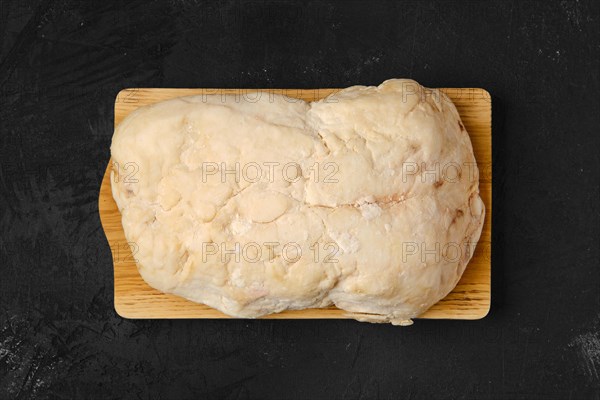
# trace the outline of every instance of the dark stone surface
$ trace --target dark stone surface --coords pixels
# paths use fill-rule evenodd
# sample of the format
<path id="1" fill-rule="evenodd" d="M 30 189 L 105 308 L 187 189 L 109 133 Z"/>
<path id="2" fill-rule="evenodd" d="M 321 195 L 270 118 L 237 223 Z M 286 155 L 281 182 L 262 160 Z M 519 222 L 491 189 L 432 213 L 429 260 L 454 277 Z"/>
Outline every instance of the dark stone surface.
<path id="1" fill-rule="evenodd" d="M 599 138 L 599 3 L 595 1 L 504 1 L 486 5 L 479 1 L 313 2 L 250 1 L 213 3 L 193 1 L 88 2 L 5 0 L 0 2 L 0 399 L 16 398 L 313 399 L 600 399 Z M 356 84 L 377 84 L 390 77 L 411 77 L 430 87 L 484 87 L 493 94 L 493 303 L 490 315 L 482 321 L 419 321 L 409 329 L 351 321 L 125 320 L 114 314 L 111 254 L 99 222 L 96 197 L 109 155 L 115 93 L 125 87 L 338 87 Z"/>

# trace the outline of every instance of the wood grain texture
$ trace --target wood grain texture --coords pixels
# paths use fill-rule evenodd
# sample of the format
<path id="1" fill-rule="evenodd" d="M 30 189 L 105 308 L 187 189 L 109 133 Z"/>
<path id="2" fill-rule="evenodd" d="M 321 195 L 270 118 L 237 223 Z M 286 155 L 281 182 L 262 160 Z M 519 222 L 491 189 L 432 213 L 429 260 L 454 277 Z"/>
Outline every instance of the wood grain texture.
<path id="1" fill-rule="evenodd" d="M 491 213 L 492 209 L 491 98 L 486 90 L 475 88 L 448 88 L 442 89 L 454 103 L 470 136 L 480 171 L 480 194 L 486 207 L 486 214 L 482 234 L 474 254 L 461 279 L 453 291 L 423 314 L 419 318 L 442 319 L 479 319 L 487 315 L 490 306 L 491 288 Z M 180 297 L 160 292 L 147 285 L 138 272 L 132 250 L 126 240 L 121 223 L 121 217 L 111 192 L 111 176 L 112 162 L 109 162 L 101 186 L 99 196 L 99 211 L 101 222 L 113 254 L 114 272 L 114 300 L 116 313 L 125 318 L 232 318 L 205 305 L 191 302 Z M 115 103 L 115 126 L 130 113 L 139 107 L 176 97 L 203 94 L 237 94 L 241 101 L 252 101 L 260 89 L 126 89 L 118 93 Z M 333 306 L 328 308 L 287 311 L 264 317 L 271 319 L 344 319 L 351 318 L 348 313 Z M 334 93 L 340 89 L 264 89 L 263 92 L 283 94 L 308 101 L 314 101 Z"/>

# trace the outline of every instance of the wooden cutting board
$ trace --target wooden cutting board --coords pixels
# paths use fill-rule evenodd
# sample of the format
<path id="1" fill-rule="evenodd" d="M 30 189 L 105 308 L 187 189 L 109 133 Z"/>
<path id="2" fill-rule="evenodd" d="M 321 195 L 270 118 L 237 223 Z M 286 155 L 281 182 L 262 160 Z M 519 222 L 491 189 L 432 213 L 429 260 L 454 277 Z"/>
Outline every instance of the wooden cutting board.
<path id="1" fill-rule="evenodd" d="M 491 97 L 486 90 L 474 88 L 452 88 L 442 90 L 453 100 L 470 135 L 480 171 L 480 194 L 486 207 L 484 227 L 474 255 L 456 288 L 447 296 L 423 314 L 419 318 L 442 319 L 478 319 L 487 315 L 490 307 L 491 287 L 491 197 L 492 193 L 491 142 Z M 125 318 L 232 318 L 205 305 L 191 302 L 180 297 L 159 292 L 146 284 L 138 273 L 132 252 L 125 238 L 121 223 L 121 216 L 111 194 L 111 176 L 112 162 L 109 162 L 101 186 L 99 196 L 99 212 L 101 221 L 113 255 L 114 271 L 114 297 L 116 313 Z M 125 89 L 118 94 L 115 104 L 115 126 L 121 122 L 127 115 L 139 107 L 176 97 L 201 94 L 235 94 L 251 102 L 259 89 Z M 265 317 L 272 319 L 349 319 L 345 311 L 332 307 L 322 309 L 311 309 L 285 312 Z M 336 92 L 340 89 L 264 89 L 265 92 L 283 94 L 308 101 L 314 101 Z"/>

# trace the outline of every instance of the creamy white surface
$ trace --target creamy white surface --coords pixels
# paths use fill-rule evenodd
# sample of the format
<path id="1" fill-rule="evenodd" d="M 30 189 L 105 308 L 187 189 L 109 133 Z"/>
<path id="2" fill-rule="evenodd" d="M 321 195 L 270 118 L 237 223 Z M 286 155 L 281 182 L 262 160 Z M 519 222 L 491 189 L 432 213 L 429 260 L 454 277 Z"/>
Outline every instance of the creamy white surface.
<path id="1" fill-rule="evenodd" d="M 394 79 L 375 87 L 353 86 L 314 104 L 266 93 L 245 98 L 216 95 L 183 97 L 140 108 L 128 116 L 115 130 L 111 147 L 112 157 L 121 170 L 112 180 L 113 195 L 122 214 L 123 227 L 128 241 L 136 243 L 138 268 L 145 281 L 156 289 L 209 305 L 230 315 L 251 318 L 287 310 L 335 305 L 360 320 L 404 324 L 428 309 L 455 287 L 473 252 L 481 232 L 485 210 L 478 191 L 478 174 L 470 140 L 453 103 L 440 91 L 421 88 L 415 81 Z M 224 253 L 235 250 L 237 243 L 240 255 Z M 286 243 L 289 257 L 281 256 Z"/>

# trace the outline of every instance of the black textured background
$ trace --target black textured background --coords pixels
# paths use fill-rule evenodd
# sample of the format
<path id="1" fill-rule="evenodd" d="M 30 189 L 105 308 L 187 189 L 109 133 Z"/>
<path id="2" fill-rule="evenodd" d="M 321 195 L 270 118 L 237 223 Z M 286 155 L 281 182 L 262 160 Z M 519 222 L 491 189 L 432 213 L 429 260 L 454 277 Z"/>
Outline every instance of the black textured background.
<path id="1" fill-rule="evenodd" d="M 271 399 L 600 399 L 599 126 L 599 6 L 597 1 L 506 1 L 487 3 L 476 1 L 400 1 L 396 2 L 316 1 L 297 3 L 278 1 L 207 2 L 182 0 L 160 1 L 4 1 L 0 1 L 0 399 L 48 398 Z M 484 87 L 493 94 L 493 303 L 490 315 L 481 321 L 417 321 L 410 329 L 351 321 L 123 320 L 114 312 L 111 253 L 98 219 L 97 200 L 100 183 L 109 155 L 115 94 L 124 87 L 340 87 L 355 84 L 376 84 L 391 77 L 410 77 L 429 87 Z"/>

